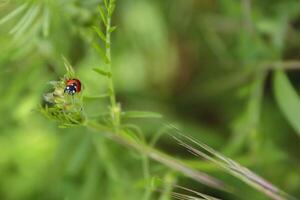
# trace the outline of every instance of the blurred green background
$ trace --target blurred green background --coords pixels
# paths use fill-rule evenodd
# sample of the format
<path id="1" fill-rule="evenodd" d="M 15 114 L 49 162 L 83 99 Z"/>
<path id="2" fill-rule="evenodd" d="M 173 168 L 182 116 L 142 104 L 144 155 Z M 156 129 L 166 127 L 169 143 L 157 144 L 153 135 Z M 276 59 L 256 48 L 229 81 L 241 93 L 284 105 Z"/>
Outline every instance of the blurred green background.
<path id="1" fill-rule="evenodd" d="M 300 84 L 300 32 L 300 0 L 222 0 L 118 0 L 113 22 L 117 27 L 112 38 L 113 78 L 116 86 L 117 98 L 124 110 L 147 110 L 162 113 L 168 121 L 176 123 L 186 133 L 204 142 L 251 169 L 295 197 L 300 197 L 300 128 L 300 102 L 297 95 Z M 91 27 L 100 23 L 96 7 L 102 2 L 98 0 L 0 0 L 0 103 L 0 200 L 62 199 L 66 200 L 121 199 L 135 200 L 146 199 L 142 164 L 143 156 L 105 138 L 100 134 L 81 128 L 59 129 L 57 124 L 45 118 L 34 110 L 43 102 L 43 94 L 49 90 L 49 81 L 59 79 L 65 72 L 61 56 L 66 56 L 83 82 L 85 95 L 95 95 L 106 89 L 105 79 L 101 79 L 92 69 L 101 65 L 102 61 L 90 43 L 98 40 Z M 263 199 L 267 198 L 214 166 L 192 156 L 181 148 L 168 136 L 164 136 L 155 146 L 184 160 L 195 167 L 221 179 L 238 190 L 243 196 L 213 190 L 189 179 L 153 161 L 149 163 L 149 174 L 223 199 Z M 162 128 L 162 124 L 144 119 L 132 122 L 140 125 L 147 142 Z M 107 109 L 108 102 L 92 101 L 88 102 L 87 113 L 99 115 Z M 171 199 L 166 189 L 162 194 L 154 192 L 148 199 Z M 278 68 L 286 69 L 288 80 Z"/>

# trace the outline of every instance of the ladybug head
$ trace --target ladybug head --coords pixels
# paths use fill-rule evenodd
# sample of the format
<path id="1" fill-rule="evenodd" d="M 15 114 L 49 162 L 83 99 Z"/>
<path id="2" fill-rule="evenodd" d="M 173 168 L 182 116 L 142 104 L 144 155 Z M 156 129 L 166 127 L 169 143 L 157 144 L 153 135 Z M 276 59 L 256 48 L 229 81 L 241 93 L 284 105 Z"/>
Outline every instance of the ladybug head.
<path id="1" fill-rule="evenodd" d="M 73 95 L 77 92 L 77 86 L 73 84 L 71 85 L 67 85 L 65 88 L 64 92 L 68 94 Z"/>

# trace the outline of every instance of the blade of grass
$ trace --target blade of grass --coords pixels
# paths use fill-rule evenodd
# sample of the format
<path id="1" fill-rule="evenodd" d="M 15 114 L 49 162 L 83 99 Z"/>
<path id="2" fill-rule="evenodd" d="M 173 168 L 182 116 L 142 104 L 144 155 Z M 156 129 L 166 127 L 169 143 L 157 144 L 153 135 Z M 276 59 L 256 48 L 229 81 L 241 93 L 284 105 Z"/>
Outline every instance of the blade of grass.
<path id="1" fill-rule="evenodd" d="M 22 31 L 28 27 L 31 22 L 32 22 L 34 17 L 37 13 L 39 8 L 39 6 L 32 6 L 31 8 L 27 10 L 27 11 L 19 22 L 11 29 L 9 33 L 11 34 L 15 34 L 21 30 Z"/>
<path id="2" fill-rule="evenodd" d="M 13 18 L 19 14 L 24 10 L 26 9 L 28 4 L 26 3 L 23 4 L 17 8 L 13 11 L 8 14 L 0 20 L 0 25 L 4 24 L 5 23 Z"/>
<path id="3" fill-rule="evenodd" d="M 289 123 L 300 137 L 300 125 L 299 121 L 300 117 L 300 101 L 299 96 L 289 80 L 285 73 L 281 70 L 277 70 L 274 75 L 273 83 L 275 98 L 280 109 L 283 114 Z"/>
<path id="4" fill-rule="evenodd" d="M 158 113 L 146 111 L 125 111 L 127 112 L 122 112 L 121 114 L 122 118 L 162 118 L 162 115 Z"/>
<path id="5" fill-rule="evenodd" d="M 42 29 L 44 38 L 45 36 L 46 38 L 49 34 L 49 29 L 50 17 L 50 13 L 48 8 L 46 6 L 44 9 L 43 22 Z"/>
<path id="6" fill-rule="evenodd" d="M 14 37 L 17 38 L 21 37 L 29 28 L 34 22 L 34 21 L 36 18 L 40 10 L 40 7 L 38 6 L 34 6 L 33 9 L 28 17 L 21 26 L 18 30 L 16 30 Z"/>
<path id="7" fill-rule="evenodd" d="M 167 125 L 173 127 L 176 132 L 179 136 L 183 138 L 200 148 L 201 149 L 197 149 L 175 136 L 172 137 L 179 142 L 179 144 L 186 148 L 191 153 L 198 157 L 202 157 L 216 164 L 232 175 L 241 180 L 250 186 L 256 189 L 272 199 L 277 200 L 296 199 L 273 185 L 261 177 L 229 158 L 228 158 L 210 147 L 203 143 L 185 135 L 177 128 L 173 125 L 169 124 Z"/>

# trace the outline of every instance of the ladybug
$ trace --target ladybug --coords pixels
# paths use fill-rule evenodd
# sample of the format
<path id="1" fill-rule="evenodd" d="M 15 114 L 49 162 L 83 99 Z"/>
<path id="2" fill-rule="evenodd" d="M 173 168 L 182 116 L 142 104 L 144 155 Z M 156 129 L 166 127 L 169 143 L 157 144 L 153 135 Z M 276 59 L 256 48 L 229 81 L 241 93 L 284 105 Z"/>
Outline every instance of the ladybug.
<path id="1" fill-rule="evenodd" d="M 81 82 L 77 79 L 68 79 L 66 82 L 66 86 L 64 90 L 64 93 L 71 94 L 69 95 L 74 95 L 75 93 L 79 93 L 81 90 Z"/>

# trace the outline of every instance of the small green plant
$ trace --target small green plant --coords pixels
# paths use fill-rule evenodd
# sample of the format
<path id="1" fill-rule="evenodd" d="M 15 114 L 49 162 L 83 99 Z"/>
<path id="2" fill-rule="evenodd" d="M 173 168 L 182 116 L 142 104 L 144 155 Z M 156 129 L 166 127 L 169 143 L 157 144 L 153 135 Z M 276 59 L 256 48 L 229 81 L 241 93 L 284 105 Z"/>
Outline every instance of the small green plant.
<path id="1" fill-rule="evenodd" d="M 111 121 L 116 131 L 118 129 L 120 125 L 120 121 L 121 107 L 119 103 L 117 103 L 113 80 L 112 77 L 112 69 L 111 46 L 111 33 L 117 28 L 114 26 L 112 26 L 112 16 L 114 12 L 116 4 L 115 5 L 115 0 L 104 0 L 104 10 L 100 5 L 98 8 L 101 19 L 105 28 L 104 34 L 100 27 L 94 27 L 94 29 L 98 35 L 100 39 L 104 42 L 105 50 L 95 43 L 94 42 L 94 47 L 96 48 L 103 60 L 106 65 L 105 69 L 99 68 L 95 68 L 94 71 L 101 75 L 105 76 L 107 78 L 108 86 L 108 91 L 110 102 L 109 110 L 110 112 Z"/>
<path id="2" fill-rule="evenodd" d="M 49 118 L 54 120 L 60 123 L 60 127 L 66 127 L 71 126 L 80 125 L 84 124 L 86 119 L 86 115 L 84 112 L 83 101 L 83 97 L 81 93 L 73 96 L 69 95 L 64 92 L 66 85 L 66 81 L 73 78 L 77 77 L 74 70 L 67 60 L 64 57 L 64 62 L 66 70 L 66 74 L 58 81 L 51 81 L 50 83 L 52 86 L 53 91 L 45 94 L 44 97 L 45 104 L 44 107 L 41 107 L 40 110 L 43 114 Z"/>

